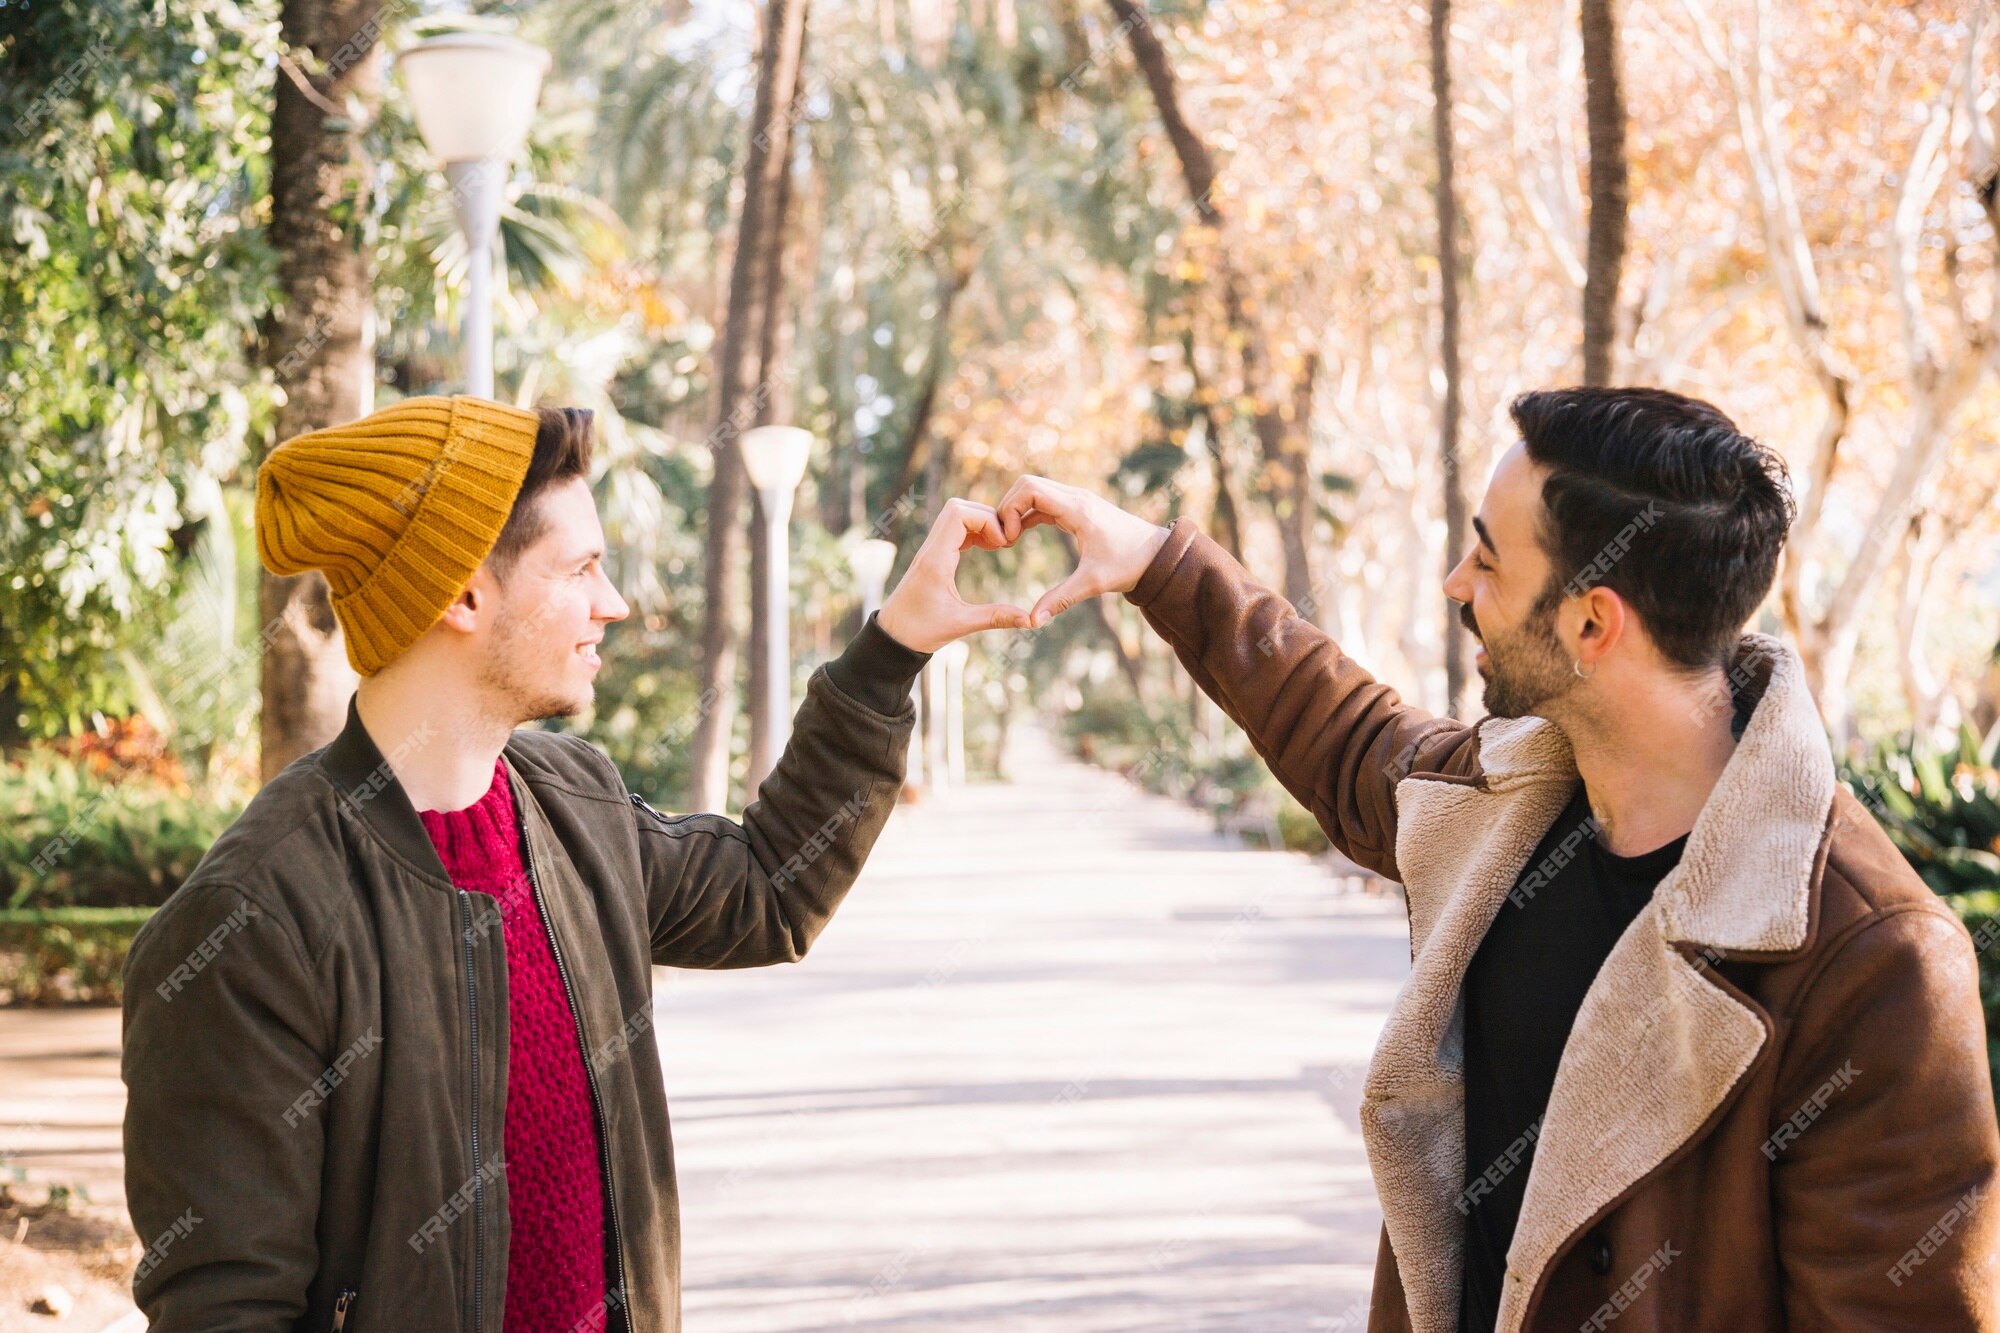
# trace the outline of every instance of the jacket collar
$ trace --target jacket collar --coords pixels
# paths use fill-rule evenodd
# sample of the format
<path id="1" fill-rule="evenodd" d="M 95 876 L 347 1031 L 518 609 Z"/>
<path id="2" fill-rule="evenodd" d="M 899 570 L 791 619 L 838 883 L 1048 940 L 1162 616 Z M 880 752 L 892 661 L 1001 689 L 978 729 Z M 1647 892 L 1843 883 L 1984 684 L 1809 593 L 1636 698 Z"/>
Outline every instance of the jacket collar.
<path id="1" fill-rule="evenodd" d="M 1696 821 L 1681 861 L 1614 947 L 1582 1003 L 1557 1072 L 1512 1246 L 1499 1324 L 1502 1333 L 1520 1329 L 1544 1272 L 1574 1235 L 1700 1131 L 1765 1047 L 1769 1019 L 1710 971 L 1721 955 L 1739 953 L 1761 958 L 1798 952 L 1810 942 L 1820 847 L 1835 787 L 1831 755 L 1798 658 L 1773 638 L 1746 635 L 1726 673 L 1731 690 L 1752 709 L 1734 754 Z M 1479 726 L 1478 771 L 1467 781 L 1415 773 L 1398 785 L 1397 859 L 1409 894 L 1413 969 L 1384 1029 L 1365 1087 L 1361 1118 L 1415 1333 L 1446 1333 L 1455 1328 L 1463 1259 L 1465 1161 L 1461 984 L 1478 944 L 1578 780 L 1572 754 L 1560 730 L 1541 718 L 1488 719 Z"/>
<path id="2" fill-rule="evenodd" d="M 1743 635 L 1726 673 L 1730 697 L 1716 696 L 1714 708 L 1746 704 L 1749 714 L 1736 749 L 1694 825 L 1678 867 L 1655 891 L 1665 939 L 1714 951 L 1765 954 L 1797 952 L 1808 943 L 1813 862 L 1824 831 L 1835 784 L 1834 767 L 1818 710 L 1806 685 L 1800 658 L 1774 637 Z M 1551 784 L 1562 785 L 1565 801 L 1578 776 L 1568 741 L 1557 726 L 1542 718 L 1485 719 L 1479 726 L 1480 785 L 1490 793 L 1521 792 Z"/>
<path id="3" fill-rule="evenodd" d="M 355 821 L 416 870 L 451 888 L 449 875 L 393 769 L 361 722 L 355 697 L 350 697 L 345 725 L 336 738 L 320 753 L 320 769 L 335 789 L 336 807 L 342 819 Z M 423 743 L 421 732 L 404 745 Z"/>

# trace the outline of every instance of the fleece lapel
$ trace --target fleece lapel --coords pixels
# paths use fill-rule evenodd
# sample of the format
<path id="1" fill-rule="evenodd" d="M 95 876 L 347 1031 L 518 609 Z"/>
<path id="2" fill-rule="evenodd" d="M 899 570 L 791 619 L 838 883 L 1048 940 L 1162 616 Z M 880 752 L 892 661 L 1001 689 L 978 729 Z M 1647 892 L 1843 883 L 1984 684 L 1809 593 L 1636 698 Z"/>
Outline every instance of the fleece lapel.
<path id="1" fill-rule="evenodd" d="M 1730 669 L 1733 686 L 1761 696 L 1734 754 L 1695 823 L 1682 858 L 1617 944 L 1586 995 L 1560 1063 L 1512 1245 L 1497 1329 L 1513 1333 L 1521 1327 L 1546 1268 L 1576 1232 L 1696 1134 L 1730 1095 L 1767 1041 L 1767 1017 L 1709 980 L 1708 965 L 1722 954 L 1786 954 L 1808 941 L 1815 862 L 1833 800 L 1835 778 L 1831 755 L 1798 658 L 1773 639 L 1748 635 Z"/>
<path id="2" fill-rule="evenodd" d="M 1574 790 L 1576 778 L 1567 743 L 1555 726 L 1538 719 L 1486 719 L 1478 729 L 1480 773 L 1471 780 L 1416 774 L 1399 784 L 1397 858 L 1409 901 L 1413 957 L 1411 975 L 1392 1008 L 1363 1086 L 1362 1125 L 1390 1243 L 1396 1256 L 1414 1333 L 1448 1333 L 1456 1327 L 1465 1220 L 1456 1205 L 1464 1180 L 1462 1017 L 1458 1006 L 1460 986 L 1474 952 L 1529 857 Z"/>
<path id="3" fill-rule="evenodd" d="M 1756 1057 L 1766 1037 L 1764 1018 L 1704 976 L 1711 949 L 1785 953 L 1806 943 L 1814 858 L 1833 795 L 1832 761 L 1797 659 L 1774 640 L 1748 635 L 1731 670 L 1731 688 L 1762 697 L 1732 759 L 1692 832 L 1682 861 L 1614 948 L 1583 1003 L 1560 1063 L 1511 1251 L 1498 1329 L 1515 1333 L 1544 1271 L 1571 1236 L 1699 1130 Z M 1465 1218 L 1457 1205 L 1465 1174 L 1461 986 L 1472 956 L 1536 847 L 1574 790 L 1576 774 L 1567 741 L 1551 723 L 1530 719 L 1487 719 L 1479 727 L 1479 772 L 1472 780 L 1416 774 L 1399 784 L 1397 856 L 1410 902 L 1413 968 L 1385 1026 L 1365 1084 L 1362 1127 L 1415 1333 L 1447 1333 L 1456 1328 Z"/>

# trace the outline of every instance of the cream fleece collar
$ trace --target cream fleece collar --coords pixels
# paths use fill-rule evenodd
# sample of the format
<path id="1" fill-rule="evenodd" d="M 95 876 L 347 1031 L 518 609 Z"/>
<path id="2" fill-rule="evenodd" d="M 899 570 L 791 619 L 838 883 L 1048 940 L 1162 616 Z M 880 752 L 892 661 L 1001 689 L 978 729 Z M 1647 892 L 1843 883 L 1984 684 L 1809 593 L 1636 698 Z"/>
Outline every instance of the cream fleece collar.
<path id="1" fill-rule="evenodd" d="M 1512 1246 L 1499 1332 L 1519 1330 L 1534 1286 L 1569 1238 L 1699 1131 L 1756 1057 L 1767 1037 L 1764 1017 L 1705 975 L 1720 952 L 1783 953 L 1804 947 L 1811 929 L 1816 860 L 1835 790 L 1832 757 L 1798 657 L 1774 638 L 1744 637 L 1728 673 L 1732 689 L 1757 700 L 1737 748 L 1695 824 L 1681 860 L 1614 947 L 1583 1002 L 1559 1067 Z M 1361 1110 L 1365 1137 L 1415 1333 L 1449 1333 L 1455 1329 L 1463 1260 L 1463 1215 L 1457 1205 L 1465 1174 L 1460 988 L 1474 951 L 1578 780 L 1567 739 L 1546 719 L 1487 719 L 1478 726 L 1479 772 L 1471 781 L 1417 773 L 1399 783 L 1397 857 L 1408 890 L 1414 963 L 1372 1060 Z"/>

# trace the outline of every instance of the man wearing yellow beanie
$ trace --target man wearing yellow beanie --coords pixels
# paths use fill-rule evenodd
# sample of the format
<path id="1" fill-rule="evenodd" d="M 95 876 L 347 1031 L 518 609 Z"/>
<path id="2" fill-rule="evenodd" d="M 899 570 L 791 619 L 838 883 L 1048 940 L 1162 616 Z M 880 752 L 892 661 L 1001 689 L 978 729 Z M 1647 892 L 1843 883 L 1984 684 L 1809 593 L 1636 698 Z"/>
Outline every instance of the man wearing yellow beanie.
<path id="1" fill-rule="evenodd" d="M 739 823 L 711 813 L 667 817 L 626 791 L 612 763 L 581 737 L 519 727 L 589 707 L 604 629 L 628 611 L 603 569 L 604 540 L 588 486 L 591 414 L 459 398 L 418 398 L 275 448 L 258 473 L 259 556 L 274 573 L 323 572 L 360 683 L 340 737 L 273 778 L 136 938 L 125 972 L 125 1143 L 129 1209 L 148 1250 L 133 1287 L 152 1329 L 466 1330 L 678 1330 L 679 1226 L 662 1070 L 650 1027 L 652 965 L 746 968 L 801 958 L 845 895 L 895 802 L 913 723 L 910 686 L 931 651 L 976 630 L 1027 625 L 1018 607 L 965 605 L 952 585 L 960 551 L 1007 544 L 991 508 L 949 500 L 902 581 L 840 657 L 815 671 L 784 754 Z"/>

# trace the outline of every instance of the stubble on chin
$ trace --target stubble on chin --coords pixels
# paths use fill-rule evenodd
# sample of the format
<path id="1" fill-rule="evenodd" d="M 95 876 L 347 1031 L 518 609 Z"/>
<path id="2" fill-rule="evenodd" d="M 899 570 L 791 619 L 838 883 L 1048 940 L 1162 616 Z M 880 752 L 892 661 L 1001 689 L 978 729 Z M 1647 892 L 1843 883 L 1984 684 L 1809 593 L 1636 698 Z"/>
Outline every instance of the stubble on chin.
<path id="1" fill-rule="evenodd" d="M 566 719 L 582 713 L 588 709 L 590 701 L 565 701 L 550 699 L 540 704 L 531 706 L 527 713 L 517 725 L 548 720 Z"/>
<path id="2" fill-rule="evenodd" d="M 542 721 L 570 718 L 588 710 L 594 700 L 590 687 L 585 685 L 579 693 L 564 694 L 532 682 L 543 673 L 535 669 L 539 645 L 510 638 L 496 645 L 496 650 L 480 671 L 481 683 L 489 696 L 505 709 L 511 726 L 516 727 Z"/>
<path id="3" fill-rule="evenodd" d="M 1522 641 L 1508 643 L 1502 648 L 1486 642 L 1487 664 L 1483 679 L 1482 703 L 1489 715 L 1500 717 L 1545 716 L 1549 704 L 1563 696 L 1576 683 L 1551 636 L 1546 642 L 1530 642 L 1522 635 Z"/>

